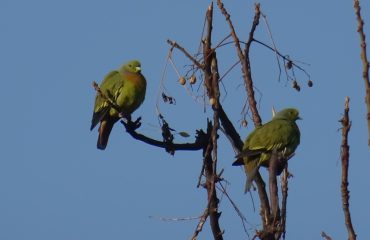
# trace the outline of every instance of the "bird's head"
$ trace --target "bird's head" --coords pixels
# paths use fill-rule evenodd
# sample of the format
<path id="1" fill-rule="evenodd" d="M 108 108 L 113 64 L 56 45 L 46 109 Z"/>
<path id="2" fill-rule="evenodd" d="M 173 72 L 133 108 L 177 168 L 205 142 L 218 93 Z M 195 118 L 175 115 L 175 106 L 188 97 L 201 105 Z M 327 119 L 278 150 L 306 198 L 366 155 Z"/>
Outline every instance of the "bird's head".
<path id="1" fill-rule="evenodd" d="M 293 108 L 287 108 L 282 110 L 277 113 L 276 114 L 273 119 L 283 119 L 293 121 L 295 121 L 299 119 L 303 119 L 299 116 L 299 111 L 297 109 Z"/>
<path id="2" fill-rule="evenodd" d="M 140 73 L 141 71 L 141 65 L 139 61 L 135 60 L 132 60 L 128 62 L 122 66 L 122 70 L 127 71 L 133 73 Z"/>

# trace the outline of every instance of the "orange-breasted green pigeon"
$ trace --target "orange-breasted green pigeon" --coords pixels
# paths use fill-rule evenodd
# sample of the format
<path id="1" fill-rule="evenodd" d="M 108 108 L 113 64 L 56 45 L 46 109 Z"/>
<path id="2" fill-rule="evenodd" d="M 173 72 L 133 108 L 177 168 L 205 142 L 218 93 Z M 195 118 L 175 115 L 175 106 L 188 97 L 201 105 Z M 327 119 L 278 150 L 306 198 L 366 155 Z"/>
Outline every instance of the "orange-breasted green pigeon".
<path id="1" fill-rule="evenodd" d="M 279 112 L 273 117 L 271 121 L 255 129 L 249 134 L 244 143 L 242 153 L 238 155 L 239 158 L 232 164 L 235 166 L 240 165 L 244 165 L 247 178 L 245 190 L 247 192 L 250 188 L 256 174 L 260 166 L 268 167 L 272 151 L 276 150 L 284 159 L 292 156 L 300 142 L 300 131 L 295 121 L 300 118 L 298 109 L 288 108 Z"/>
<path id="2" fill-rule="evenodd" d="M 108 98 L 121 110 L 118 113 L 98 92 L 96 96 L 90 131 L 100 122 L 99 131 L 99 135 L 97 143 L 97 148 L 103 150 L 106 148 L 111 130 L 113 126 L 122 116 L 129 117 L 144 101 L 146 90 L 146 81 L 144 77 L 141 73 L 141 66 L 140 62 L 136 60 L 132 60 L 123 65 L 118 71 L 112 71 L 105 77 L 100 86 L 100 89 L 104 95 Z"/>

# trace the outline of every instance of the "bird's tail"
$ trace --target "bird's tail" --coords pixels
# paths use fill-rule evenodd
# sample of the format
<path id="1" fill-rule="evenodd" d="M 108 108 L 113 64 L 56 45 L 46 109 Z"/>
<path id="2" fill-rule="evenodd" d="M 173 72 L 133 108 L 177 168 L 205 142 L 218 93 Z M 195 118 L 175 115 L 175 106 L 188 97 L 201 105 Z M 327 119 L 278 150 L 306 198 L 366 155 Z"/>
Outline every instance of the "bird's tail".
<path id="1" fill-rule="evenodd" d="M 245 193 L 247 193 L 250 189 L 252 185 L 252 183 L 256 175 L 259 168 L 258 163 L 258 161 L 251 161 L 244 165 L 247 177 L 246 183 L 245 186 Z"/>
<path id="2" fill-rule="evenodd" d="M 103 150 L 106 148 L 111 131 L 115 122 L 109 119 L 107 119 L 101 121 L 99 129 L 99 134 L 97 144 L 97 148 L 101 150 Z"/>

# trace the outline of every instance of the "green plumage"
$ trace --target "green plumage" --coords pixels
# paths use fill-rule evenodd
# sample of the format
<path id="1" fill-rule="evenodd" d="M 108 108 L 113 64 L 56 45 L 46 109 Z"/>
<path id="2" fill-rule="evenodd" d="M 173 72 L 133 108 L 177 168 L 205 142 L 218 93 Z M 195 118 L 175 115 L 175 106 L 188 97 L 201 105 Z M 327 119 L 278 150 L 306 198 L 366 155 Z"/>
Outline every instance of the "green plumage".
<path id="1" fill-rule="evenodd" d="M 300 132 L 295 120 L 300 119 L 299 115 L 299 111 L 293 108 L 287 108 L 277 113 L 271 121 L 255 129 L 249 134 L 244 143 L 242 153 L 238 155 L 238 159 L 232 164 L 235 166 L 240 165 L 244 165 L 247 177 L 247 180 L 245 189 L 246 193 L 250 188 L 259 167 L 262 166 L 268 167 L 272 151 L 275 150 L 283 155 L 284 158 L 291 156 L 295 151 L 300 142 Z"/>
<path id="2" fill-rule="evenodd" d="M 141 73 L 141 65 L 139 61 L 135 60 L 128 62 L 121 67 L 119 71 L 112 71 L 105 77 L 100 86 L 100 89 L 104 95 L 110 99 L 114 104 L 120 108 L 118 112 L 109 105 L 108 101 L 97 93 L 95 100 L 95 102 L 93 114 L 90 131 L 100 122 L 99 131 L 99 135 L 97 144 L 97 148 L 103 150 L 105 149 L 108 142 L 109 136 L 113 126 L 117 122 L 121 116 L 129 117 L 142 103 L 144 101 L 146 89 L 146 82 L 145 78 Z"/>

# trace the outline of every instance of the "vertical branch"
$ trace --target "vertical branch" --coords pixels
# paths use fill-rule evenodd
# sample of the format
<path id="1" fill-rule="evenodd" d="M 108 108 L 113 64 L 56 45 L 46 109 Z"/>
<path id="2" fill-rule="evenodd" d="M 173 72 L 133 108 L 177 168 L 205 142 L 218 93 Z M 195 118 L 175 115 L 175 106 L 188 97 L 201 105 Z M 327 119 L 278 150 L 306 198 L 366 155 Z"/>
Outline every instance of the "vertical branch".
<path id="1" fill-rule="evenodd" d="M 206 14 L 206 21 L 205 25 L 206 29 L 205 35 L 202 41 L 204 63 L 202 64 L 195 59 L 183 48 L 175 42 L 170 40 L 167 41 L 171 46 L 178 49 L 184 53 L 197 67 L 203 71 L 204 77 L 204 86 L 214 112 L 213 121 L 213 125 L 209 120 L 207 129 L 208 143 L 203 149 L 203 160 L 202 173 L 199 180 L 203 174 L 206 178 L 206 182 L 203 186 L 207 189 L 207 197 L 208 201 L 206 209 L 200 220 L 192 237 L 193 240 L 195 240 L 202 229 L 205 222 L 209 216 L 210 224 L 214 239 L 221 240 L 223 239 L 222 232 L 218 222 L 221 214 L 218 210 L 219 199 L 217 198 L 216 185 L 219 180 L 219 177 L 217 173 L 217 163 L 218 155 L 217 151 L 218 147 L 218 131 L 220 127 L 220 117 L 224 126 L 227 126 L 231 133 L 232 139 L 235 145 L 239 146 L 243 145 L 239 137 L 226 114 L 223 110 L 219 102 L 220 93 L 219 90 L 219 78 L 216 54 L 215 50 L 211 48 L 212 27 L 213 15 L 213 3 L 211 3 L 208 8 Z"/>
<path id="2" fill-rule="evenodd" d="M 261 204 L 260 213 L 261 218 L 263 225 L 263 229 L 267 229 L 270 224 L 270 208 L 269 201 L 266 190 L 266 185 L 261 176 L 259 172 L 258 171 L 255 177 L 255 180 L 257 187 L 258 192 Z"/>
<path id="3" fill-rule="evenodd" d="M 213 1 L 210 6 L 208 8 L 206 16 L 207 26 L 207 31 L 206 36 L 203 40 L 203 46 L 204 66 L 204 82 L 208 97 L 210 99 L 214 96 L 212 84 L 212 80 L 211 67 L 212 56 L 211 51 L 212 53 L 211 44 L 212 37 L 211 35 L 212 31 L 213 7 Z"/>
<path id="4" fill-rule="evenodd" d="M 349 207 L 349 200 L 348 179 L 349 157 L 348 132 L 349 133 L 351 126 L 351 122 L 349 119 L 349 99 L 350 98 L 346 97 L 345 102 L 344 114 L 340 121 L 342 125 L 342 136 L 341 151 L 342 173 L 341 186 L 342 202 L 343 212 L 344 210 L 345 223 L 348 233 L 348 240 L 356 240 L 356 235 L 352 224 L 351 217 Z"/>
<path id="5" fill-rule="evenodd" d="M 206 179 L 206 183 L 205 186 L 207 190 L 208 202 L 208 212 L 210 220 L 210 224 L 213 235 L 215 240 L 221 240 L 223 239 L 222 234 L 222 232 L 219 225 L 219 218 L 221 214 L 221 213 L 218 212 L 218 205 L 219 201 L 217 197 L 216 191 L 216 187 L 215 185 L 217 181 L 216 176 L 214 176 L 212 154 L 208 153 L 210 154 L 206 154 L 204 163 L 205 167 L 204 170 Z M 212 136 L 214 133 L 214 129 L 216 128 L 212 125 L 210 130 Z M 211 140 L 210 144 L 212 145 L 213 141 L 212 142 L 213 136 L 212 137 L 211 135 Z"/>
<path id="6" fill-rule="evenodd" d="M 270 201 L 271 211 L 273 222 L 274 223 L 278 220 L 279 216 L 279 207 L 278 192 L 276 175 L 277 171 L 278 152 L 275 150 L 272 151 L 270 162 L 269 165 L 269 181 L 270 197 Z"/>
<path id="7" fill-rule="evenodd" d="M 255 14 L 251 30 L 250 31 L 248 40 L 245 46 L 244 55 L 244 61 L 241 61 L 243 68 L 242 67 L 245 78 L 244 76 L 245 85 L 248 95 L 248 99 L 253 117 L 253 120 L 256 126 L 260 126 L 262 121 L 257 110 L 257 105 L 256 101 L 254 97 L 254 91 L 251 71 L 249 55 L 249 52 L 251 44 L 254 38 L 254 33 L 258 24 L 259 24 L 260 14 L 261 16 L 260 8 L 260 4 L 256 4 L 255 7 Z"/>
<path id="8" fill-rule="evenodd" d="M 218 104 L 219 96 L 218 73 L 216 55 L 211 46 L 212 23 L 213 19 L 213 2 L 207 9 L 206 17 L 207 23 L 207 31 L 205 39 L 203 41 L 204 69 L 205 85 L 209 99 L 213 99 L 214 121 L 211 132 L 211 141 L 213 154 L 208 156 L 205 160 L 205 167 L 206 185 L 208 196 L 210 224 L 214 239 L 219 240 L 223 240 L 222 232 L 219 225 L 219 218 L 221 214 L 218 211 L 218 205 L 219 201 L 217 197 L 216 186 L 215 186 L 218 180 L 217 169 L 217 144 L 219 124 Z"/>
<path id="9" fill-rule="evenodd" d="M 284 239 L 285 239 L 286 214 L 286 210 L 288 194 L 288 180 L 289 176 L 288 167 L 288 162 L 286 162 L 286 165 L 282 173 L 281 182 L 282 200 L 281 215 L 281 219 L 280 234 L 282 234 Z"/>
<path id="10" fill-rule="evenodd" d="M 210 216 L 210 222 L 212 231 L 215 239 L 223 239 L 221 230 L 219 224 L 219 218 L 222 212 L 218 212 L 218 205 L 219 201 L 216 194 L 216 186 L 215 186 L 219 179 L 217 172 L 217 149 L 218 145 L 217 144 L 219 125 L 219 115 L 218 110 L 219 94 L 218 75 L 216 55 L 214 51 L 214 57 L 212 60 L 211 64 L 212 81 L 212 85 L 214 96 L 216 100 L 213 108 L 214 112 L 213 121 L 214 123 L 211 136 L 212 144 L 213 148 L 212 165 L 212 172 L 210 173 L 211 181 Z"/>
<path id="11" fill-rule="evenodd" d="M 363 77 L 365 85 L 366 95 L 365 99 L 367 108 L 367 113 L 368 135 L 368 144 L 370 148 L 370 90 L 369 69 L 369 62 L 367 58 L 366 43 L 366 37 L 363 29 L 364 23 L 364 22 L 361 16 L 361 9 L 360 5 L 359 0 L 354 0 L 354 6 L 356 17 L 358 23 L 357 32 L 358 32 L 360 37 L 361 57 L 363 68 Z"/>
<path id="12" fill-rule="evenodd" d="M 262 121 L 257 109 L 257 103 L 254 96 L 254 92 L 253 83 L 250 64 L 249 53 L 250 48 L 256 28 L 259 23 L 259 19 L 261 14 L 260 9 L 260 5 L 258 4 L 255 5 L 255 14 L 251 30 L 250 31 L 248 40 L 245 46 L 244 54 L 243 52 L 240 43 L 239 39 L 236 33 L 232 22 L 229 14 L 225 8 L 221 0 L 217 0 L 217 4 L 220 10 L 225 17 L 230 29 L 231 35 L 234 40 L 236 51 L 240 61 L 242 65 L 242 70 L 244 82 L 248 98 L 248 103 L 252 113 L 252 116 L 255 127 L 261 126 Z M 267 229 L 270 224 L 270 207 L 264 181 L 258 171 L 255 178 L 255 179 L 261 204 L 260 214 L 263 225 L 263 229 L 267 232 Z"/>

